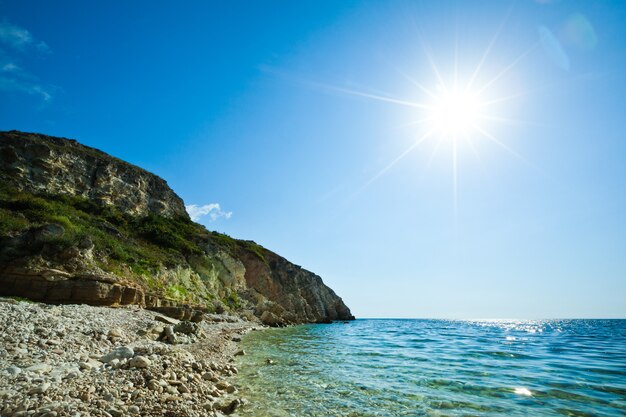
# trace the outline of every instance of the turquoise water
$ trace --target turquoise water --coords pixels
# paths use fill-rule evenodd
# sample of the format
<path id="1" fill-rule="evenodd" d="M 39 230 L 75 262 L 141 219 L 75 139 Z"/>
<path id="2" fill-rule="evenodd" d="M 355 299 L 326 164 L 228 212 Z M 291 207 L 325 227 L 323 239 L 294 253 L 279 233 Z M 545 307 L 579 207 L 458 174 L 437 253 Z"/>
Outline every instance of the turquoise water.
<path id="1" fill-rule="evenodd" d="M 626 320 L 455 321 L 451 320 L 357 320 L 348 324 L 311 325 L 251 332 L 243 341 L 247 355 L 239 358 L 240 373 L 237 382 L 242 394 L 252 402 L 238 413 L 242 416 L 530 416 L 626 416 Z"/>

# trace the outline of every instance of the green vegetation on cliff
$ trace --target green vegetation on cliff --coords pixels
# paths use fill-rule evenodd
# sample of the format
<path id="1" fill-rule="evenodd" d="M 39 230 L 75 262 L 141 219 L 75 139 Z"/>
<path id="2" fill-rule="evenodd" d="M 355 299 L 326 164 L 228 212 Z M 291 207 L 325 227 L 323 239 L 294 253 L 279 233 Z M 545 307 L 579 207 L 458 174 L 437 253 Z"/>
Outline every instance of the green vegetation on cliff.
<path id="1" fill-rule="evenodd" d="M 253 253 L 266 263 L 264 248 L 251 241 L 236 240 L 226 235 L 209 231 L 203 226 L 183 217 L 169 218 L 153 214 L 137 217 L 122 213 L 115 206 L 99 205 L 83 197 L 56 195 L 37 195 L 2 184 L 0 188 L 0 241 L 17 236 L 28 230 L 55 223 L 63 228 L 63 234 L 45 237 L 43 243 L 53 246 L 58 250 L 75 246 L 93 245 L 98 266 L 103 270 L 121 276 L 127 276 L 130 272 L 148 288 L 171 298 L 183 301 L 194 300 L 192 285 L 185 285 L 180 282 L 164 282 L 155 277 L 160 268 L 190 267 L 197 271 L 211 271 L 210 258 L 201 255 L 209 254 L 209 245 L 233 255 L 242 250 Z M 221 298 L 223 302 L 232 308 L 241 307 L 237 294 L 232 292 Z"/>
<path id="2" fill-rule="evenodd" d="M 134 270 L 148 270 L 161 266 L 172 267 L 187 263 L 187 256 L 204 253 L 200 242 L 205 242 L 211 234 L 204 227 L 184 218 L 169 218 L 153 215 L 138 218 L 123 214 L 113 206 L 100 206 L 85 198 L 73 196 L 49 195 L 35 195 L 17 190 L 3 184 L 0 188 L 0 234 L 4 237 L 32 228 L 48 224 L 58 224 L 65 229 L 62 237 L 53 237 L 55 245 L 68 247 L 79 243 L 82 239 L 89 238 L 97 249 L 103 252 L 114 263 L 118 261 L 128 265 Z"/>

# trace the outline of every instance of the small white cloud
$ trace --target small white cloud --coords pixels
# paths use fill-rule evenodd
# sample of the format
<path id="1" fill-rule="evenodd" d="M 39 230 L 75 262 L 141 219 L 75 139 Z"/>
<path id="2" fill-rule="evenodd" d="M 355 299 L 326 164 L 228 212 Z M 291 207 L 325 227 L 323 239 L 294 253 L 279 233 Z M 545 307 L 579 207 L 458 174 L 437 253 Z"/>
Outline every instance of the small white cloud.
<path id="1" fill-rule="evenodd" d="M 0 24 L 0 43 L 13 49 L 21 51 L 31 47 L 42 53 L 47 53 L 51 52 L 49 46 L 43 41 L 37 41 L 28 30 L 3 20 Z"/>
<path id="2" fill-rule="evenodd" d="M 51 51 L 51 50 L 47 44 L 45 42 L 41 41 L 35 45 L 35 46 L 37 50 L 43 53 L 50 53 Z"/>
<path id="3" fill-rule="evenodd" d="M 6 63 L 6 64 L 2 66 L 2 71 L 5 72 L 10 72 L 17 73 L 21 72 L 21 71 L 20 67 L 10 62 L 11 63 Z"/>
<path id="4" fill-rule="evenodd" d="M 39 97 L 45 102 L 52 101 L 52 94 L 56 89 L 56 87 L 41 83 L 37 77 L 19 65 L 19 54 L 25 54 L 30 52 L 39 53 L 49 53 L 50 49 L 46 43 L 42 41 L 36 40 L 28 30 L 8 22 L 5 20 L 0 21 L 0 91 L 15 91 Z"/>
<path id="5" fill-rule="evenodd" d="M 48 90 L 43 87 L 39 85 L 31 85 L 29 88 L 29 93 L 32 94 L 39 95 L 43 100 L 47 102 L 51 100 L 52 99 L 52 95 L 51 94 Z"/>
<path id="6" fill-rule="evenodd" d="M 0 74 L 0 91 L 16 91 L 28 94 L 38 96 L 46 102 L 50 101 L 52 99 L 52 95 L 49 89 L 38 84 L 22 79 L 11 78 L 7 77 L 2 77 Z"/>
<path id="7" fill-rule="evenodd" d="M 33 43 L 33 38 L 29 31 L 9 23 L 5 21 L 0 23 L 0 41 L 5 44 L 17 49 L 21 49 Z"/>
<path id="8" fill-rule="evenodd" d="M 205 216 L 209 217 L 211 221 L 214 221 L 221 217 L 228 219 L 232 216 L 232 212 L 226 212 L 221 209 L 220 204 L 216 203 L 204 204 L 206 205 L 199 206 L 195 204 L 187 205 L 186 208 L 187 211 L 193 221 L 197 221 L 201 218 Z"/>

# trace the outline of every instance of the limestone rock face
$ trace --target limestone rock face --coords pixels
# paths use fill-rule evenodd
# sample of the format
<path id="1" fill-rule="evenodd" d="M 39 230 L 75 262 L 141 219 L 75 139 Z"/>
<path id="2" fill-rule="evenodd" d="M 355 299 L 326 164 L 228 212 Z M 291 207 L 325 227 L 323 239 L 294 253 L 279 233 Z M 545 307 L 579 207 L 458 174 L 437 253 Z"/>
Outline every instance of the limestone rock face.
<path id="1" fill-rule="evenodd" d="M 188 322 L 188 327 L 213 313 L 228 310 L 273 326 L 301 323 L 314 323 L 354 319 L 349 308 L 318 276 L 251 241 L 238 240 L 206 229 L 190 221 L 182 201 L 162 179 L 144 170 L 71 140 L 21 132 L 0 132 L 0 278 L 0 295 L 12 295 L 50 303 L 69 303 L 97 305 L 140 305 Z M 95 212 L 64 204 L 70 198 L 56 196 L 84 197 L 98 206 Z M 123 218 L 96 217 L 104 206 L 115 206 Z M 42 208 L 41 198 L 55 203 Z M 20 191 L 5 191 L 5 185 Z"/>
<path id="2" fill-rule="evenodd" d="M 276 326 L 293 323 L 312 322 L 329 322 L 335 320 L 347 320 L 354 319 L 349 309 L 333 290 L 324 284 L 320 277 L 288 261 L 275 253 L 268 251 L 263 255 L 265 259 L 261 259 L 253 253 L 241 251 L 239 257 L 246 269 L 245 277 L 248 287 L 254 295 L 250 298 L 254 300 L 256 313 L 266 325 Z"/>
<path id="3" fill-rule="evenodd" d="M 77 141 L 38 134 L 10 131 L 0 133 L 0 181 L 13 185 L 19 189 L 30 192 L 82 196 L 101 204 L 113 205 L 125 213 L 136 215 L 156 214 L 167 217 L 176 216 L 188 217 L 183 201 L 172 191 L 164 180 L 149 172 L 113 157 L 96 149 L 81 145 Z"/>

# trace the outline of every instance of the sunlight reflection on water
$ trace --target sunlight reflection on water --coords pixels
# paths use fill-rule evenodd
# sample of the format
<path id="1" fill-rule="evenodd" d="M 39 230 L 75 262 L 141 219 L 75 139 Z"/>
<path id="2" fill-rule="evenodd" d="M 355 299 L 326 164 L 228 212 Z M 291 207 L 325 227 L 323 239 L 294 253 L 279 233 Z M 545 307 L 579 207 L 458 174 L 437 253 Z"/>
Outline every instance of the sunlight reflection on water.
<path id="1" fill-rule="evenodd" d="M 244 339 L 244 347 L 249 354 L 239 359 L 240 375 L 237 380 L 243 395 L 252 401 L 239 414 L 243 416 L 436 416 L 474 416 L 581 415 L 585 414 L 600 416 L 626 415 L 626 320 L 358 320 L 349 324 L 313 325 L 254 332 Z M 275 365 L 265 365 L 268 358 L 274 361 Z"/>

